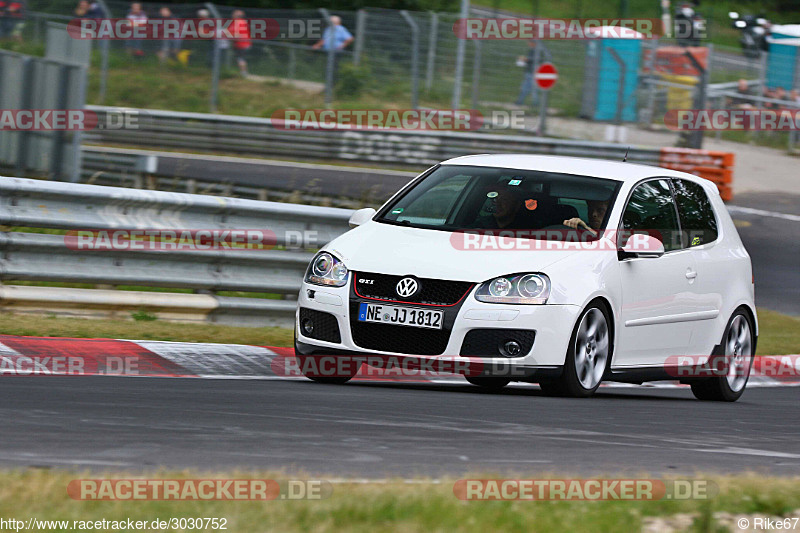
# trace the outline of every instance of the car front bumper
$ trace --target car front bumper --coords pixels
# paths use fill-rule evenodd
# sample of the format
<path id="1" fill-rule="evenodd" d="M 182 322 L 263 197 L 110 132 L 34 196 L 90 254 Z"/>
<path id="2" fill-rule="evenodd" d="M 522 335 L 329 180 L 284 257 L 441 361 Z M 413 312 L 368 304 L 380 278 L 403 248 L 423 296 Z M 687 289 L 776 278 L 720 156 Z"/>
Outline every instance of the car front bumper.
<path id="1" fill-rule="evenodd" d="M 474 287 L 456 309 L 443 310 L 451 316 L 444 321 L 449 333 L 446 348 L 442 353 L 422 355 L 362 347 L 355 341 L 351 326 L 352 315 L 357 303 L 370 300 L 356 298 L 349 285 L 342 287 L 326 287 L 303 283 L 298 298 L 298 308 L 295 321 L 295 348 L 299 355 L 348 355 L 359 356 L 378 355 L 438 361 L 468 359 L 481 362 L 484 375 L 496 375 L 510 372 L 511 379 L 520 381 L 542 379 L 559 376 L 564 363 L 568 345 L 581 309 L 578 305 L 511 305 L 483 303 L 474 298 Z M 517 357 L 496 357 L 482 356 L 478 358 L 462 356 L 462 345 L 468 332 L 477 329 L 533 330 L 535 335 L 531 349 Z M 340 335 L 340 342 L 331 342 L 310 337 L 304 334 L 299 321 L 301 308 L 327 313 L 335 318 Z M 407 328 L 410 334 L 419 329 L 411 326 L 385 326 L 396 328 Z M 411 307 L 420 307 L 412 303 L 397 303 L 388 304 Z"/>

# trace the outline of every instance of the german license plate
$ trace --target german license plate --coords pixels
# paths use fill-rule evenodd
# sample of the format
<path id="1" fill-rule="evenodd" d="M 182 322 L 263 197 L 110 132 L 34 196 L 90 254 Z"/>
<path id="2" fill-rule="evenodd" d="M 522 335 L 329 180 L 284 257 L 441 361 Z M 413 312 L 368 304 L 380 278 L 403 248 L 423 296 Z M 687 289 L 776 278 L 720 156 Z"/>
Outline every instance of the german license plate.
<path id="1" fill-rule="evenodd" d="M 444 315 L 443 311 L 437 310 L 429 310 L 388 305 L 365 303 L 361 303 L 359 310 L 358 320 L 362 322 L 382 323 L 386 324 L 418 327 L 432 329 L 442 329 Z"/>

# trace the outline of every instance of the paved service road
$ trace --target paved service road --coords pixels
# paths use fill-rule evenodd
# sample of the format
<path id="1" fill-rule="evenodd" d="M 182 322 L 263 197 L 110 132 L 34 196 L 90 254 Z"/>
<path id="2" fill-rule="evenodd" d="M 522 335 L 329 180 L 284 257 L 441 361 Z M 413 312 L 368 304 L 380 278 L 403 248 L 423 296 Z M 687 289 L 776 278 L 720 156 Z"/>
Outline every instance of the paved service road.
<path id="1" fill-rule="evenodd" d="M 756 305 L 789 314 L 800 315 L 800 195 L 776 193 L 744 193 L 736 196 L 730 208 L 732 216 L 737 223 L 738 230 L 748 252 L 752 258 L 756 285 Z M 736 207 L 746 207 L 740 210 Z"/>
<path id="2" fill-rule="evenodd" d="M 5 466 L 38 466 L 141 469 L 163 466 L 179 468 L 279 468 L 327 475 L 378 478 L 388 475 L 459 475 L 466 472 L 560 472 L 578 475 L 615 474 L 693 474 L 699 471 L 734 473 L 750 471 L 780 475 L 800 476 L 800 441 L 797 437 L 797 410 L 800 388 L 763 388 L 748 390 L 737 404 L 698 403 L 687 389 L 608 388 L 588 400 L 543 397 L 538 389 L 508 389 L 496 395 L 468 385 L 349 384 L 340 387 L 303 381 L 275 381 L 72 377 L 4 378 L 0 388 L 0 403 L 5 423 L 0 439 L 0 462 Z"/>

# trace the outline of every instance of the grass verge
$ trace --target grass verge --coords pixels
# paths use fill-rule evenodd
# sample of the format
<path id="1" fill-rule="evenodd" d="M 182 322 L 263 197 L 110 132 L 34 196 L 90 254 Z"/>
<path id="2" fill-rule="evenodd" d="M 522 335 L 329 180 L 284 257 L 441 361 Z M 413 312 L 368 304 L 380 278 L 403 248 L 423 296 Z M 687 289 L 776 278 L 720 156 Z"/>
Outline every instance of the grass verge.
<path id="1" fill-rule="evenodd" d="M 47 317 L 0 313 L 0 334 L 31 336 L 69 337 L 82 338 L 115 338 L 185 342 L 229 343 L 274 346 L 291 346 L 293 337 L 290 329 L 237 327 L 212 324 L 189 324 L 168 322 L 157 320 L 117 320 Z M 786 315 L 765 309 L 758 309 L 760 330 L 757 355 L 780 355 L 800 353 L 800 318 Z"/>
<path id="2" fill-rule="evenodd" d="M 269 346 L 291 346 L 294 333 L 290 329 L 239 327 L 200 323 L 196 324 L 167 322 L 159 320 L 90 319 L 74 318 L 64 318 L 52 316 L 20 315 L 1 313 L 0 318 L 0 334 L 30 336 L 88 338 L 114 338 L 144 340 L 158 340 L 178 342 L 221 343 L 230 343 Z"/>
<path id="3" fill-rule="evenodd" d="M 381 483 L 335 483 L 329 497 L 321 500 L 249 502 L 214 501 L 75 501 L 67 496 L 66 486 L 73 479 L 126 478 L 135 477 L 121 473 L 91 474 L 84 472 L 26 470 L 0 472 L 0 513 L 5 518 L 51 520 L 68 520 L 71 530 L 74 520 L 168 520 L 172 518 L 226 518 L 228 531 L 348 531 L 372 533 L 386 531 L 582 531 L 638 531 L 655 517 L 670 517 L 680 513 L 692 513 L 694 531 L 720 531 L 720 526 L 713 517 L 714 513 L 762 514 L 780 517 L 795 516 L 800 506 L 800 482 L 796 479 L 745 476 L 709 478 L 721 488 L 717 496 L 707 500 L 554 502 L 518 501 L 460 501 L 453 494 L 454 479 L 443 479 L 438 483 L 404 483 L 401 479 Z M 179 479 L 183 478 L 272 479 L 280 482 L 290 479 L 314 479 L 308 476 L 289 478 L 284 474 L 247 472 L 203 473 L 161 471 L 146 477 L 160 479 Z M 472 478 L 496 478 L 483 474 Z"/>

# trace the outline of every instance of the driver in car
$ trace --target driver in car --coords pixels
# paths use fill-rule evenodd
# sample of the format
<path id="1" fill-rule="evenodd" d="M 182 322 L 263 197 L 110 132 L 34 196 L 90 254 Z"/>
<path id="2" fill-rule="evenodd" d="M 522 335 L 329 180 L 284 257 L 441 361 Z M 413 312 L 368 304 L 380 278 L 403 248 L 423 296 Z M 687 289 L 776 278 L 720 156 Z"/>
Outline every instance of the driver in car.
<path id="1" fill-rule="evenodd" d="M 608 201 L 589 200 L 587 203 L 589 224 L 588 224 L 578 217 L 571 218 L 563 221 L 563 225 L 576 229 L 581 227 L 589 231 L 596 236 L 597 234 L 595 230 L 598 230 L 601 226 L 606 214 L 609 205 Z"/>
<path id="2" fill-rule="evenodd" d="M 487 194 L 492 200 L 492 214 L 478 217 L 475 222 L 475 227 L 486 229 L 517 229 L 521 228 L 519 217 L 521 210 L 522 200 L 516 192 L 509 189 L 504 188 L 496 191 L 492 191 Z"/>

